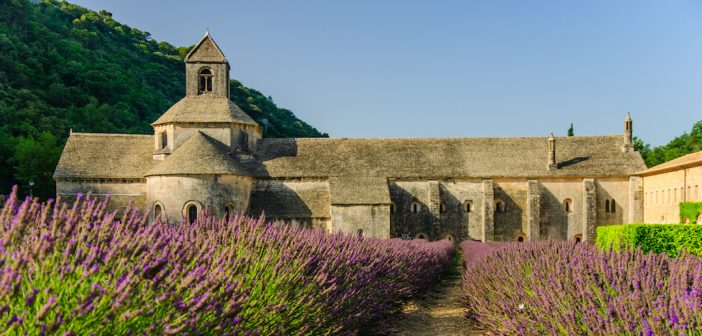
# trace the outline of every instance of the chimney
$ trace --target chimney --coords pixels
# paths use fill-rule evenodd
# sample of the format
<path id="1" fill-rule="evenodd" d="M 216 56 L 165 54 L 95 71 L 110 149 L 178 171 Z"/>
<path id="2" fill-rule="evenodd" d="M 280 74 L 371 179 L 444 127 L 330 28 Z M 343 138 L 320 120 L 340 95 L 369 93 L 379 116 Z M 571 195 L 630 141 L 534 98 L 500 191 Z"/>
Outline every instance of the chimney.
<path id="1" fill-rule="evenodd" d="M 548 170 L 553 171 L 557 170 L 556 157 L 556 140 L 553 134 L 554 133 L 551 133 L 547 140 L 548 144 L 548 164 L 547 166 Z"/>
<path id="2" fill-rule="evenodd" d="M 623 152 L 630 152 L 634 151 L 633 140 L 633 122 L 630 115 L 630 112 L 627 112 L 627 115 L 625 119 L 625 129 L 623 142 L 622 149 Z"/>

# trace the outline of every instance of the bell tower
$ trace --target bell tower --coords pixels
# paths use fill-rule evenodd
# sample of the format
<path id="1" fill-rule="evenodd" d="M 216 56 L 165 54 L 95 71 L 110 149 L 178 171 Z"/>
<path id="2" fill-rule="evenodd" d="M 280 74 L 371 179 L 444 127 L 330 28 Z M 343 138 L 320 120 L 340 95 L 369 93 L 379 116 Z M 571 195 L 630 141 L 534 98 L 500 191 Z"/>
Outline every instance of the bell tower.
<path id="1" fill-rule="evenodd" d="M 210 35 L 208 30 L 205 35 L 188 54 L 185 58 L 186 74 L 186 96 L 193 96 L 230 97 L 229 88 L 229 74 L 230 66 L 224 54 Z"/>

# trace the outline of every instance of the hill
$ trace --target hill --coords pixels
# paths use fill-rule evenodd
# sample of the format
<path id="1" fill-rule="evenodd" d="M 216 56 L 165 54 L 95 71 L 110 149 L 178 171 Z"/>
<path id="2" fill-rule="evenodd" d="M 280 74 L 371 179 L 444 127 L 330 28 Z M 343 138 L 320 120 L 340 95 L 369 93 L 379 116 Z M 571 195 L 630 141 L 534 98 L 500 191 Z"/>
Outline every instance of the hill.
<path id="1" fill-rule="evenodd" d="M 166 42 L 155 42 L 148 33 L 119 23 L 106 11 L 95 12 L 63 1 L 51 0 L 42 1 L 8 0 L 0 2 L 0 194 L 7 191 L 16 183 L 27 194 L 29 181 L 34 181 L 33 194 L 45 197 L 54 196 L 54 186 L 51 176 L 70 129 L 81 132 L 130 133 L 152 133 L 151 123 L 184 95 L 184 67 L 182 60 L 190 47 L 177 48 Z M 264 127 L 266 137 L 322 137 L 327 136 L 296 117 L 291 111 L 277 107 L 270 98 L 233 80 L 231 84 L 231 99 Z"/>

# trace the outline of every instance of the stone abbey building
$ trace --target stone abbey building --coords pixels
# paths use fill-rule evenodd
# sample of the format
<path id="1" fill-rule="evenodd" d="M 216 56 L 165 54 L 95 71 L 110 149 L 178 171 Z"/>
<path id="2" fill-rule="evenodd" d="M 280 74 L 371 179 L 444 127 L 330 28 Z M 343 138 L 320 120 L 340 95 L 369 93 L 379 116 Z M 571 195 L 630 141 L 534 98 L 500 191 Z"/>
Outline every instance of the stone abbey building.
<path id="1" fill-rule="evenodd" d="M 172 223 L 188 220 L 206 211 L 220 216 L 240 211 L 256 216 L 264 213 L 269 220 L 284 224 L 363 234 L 368 236 L 463 240 L 468 239 L 491 240 L 594 239 L 596 226 L 642 221 L 642 202 L 641 177 L 635 175 L 646 168 L 640 154 L 632 149 L 632 119 L 626 117 L 624 134 L 608 136 L 482 138 L 337 139 L 320 138 L 270 139 L 262 137 L 262 127 L 229 99 L 229 63 L 212 38 L 207 34 L 186 57 L 186 95 L 153 123 L 154 135 L 71 133 L 54 174 L 58 195 L 65 200 L 90 191 L 95 195 L 112 195 L 112 206 L 119 209 L 130 201 Z"/>

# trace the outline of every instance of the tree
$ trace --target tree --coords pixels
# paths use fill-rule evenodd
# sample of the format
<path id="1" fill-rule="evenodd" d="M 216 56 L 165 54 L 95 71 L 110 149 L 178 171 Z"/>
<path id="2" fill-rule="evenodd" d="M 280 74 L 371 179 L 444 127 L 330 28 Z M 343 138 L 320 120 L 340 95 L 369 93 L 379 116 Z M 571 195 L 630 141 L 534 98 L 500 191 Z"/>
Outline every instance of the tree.
<path id="1" fill-rule="evenodd" d="M 13 159 L 15 167 L 15 172 L 14 176 L 21 190 L 28 194 L 31 190 L 35 196 L 46 198 L 54 196 L 54 191 L 55 185 L 52 177 L 55 166 L 61 153 L 61 147 L 57 146 L 55 137 L 50 132 L 42 132 L 37 138 L 27 137 L 21 137 L 16 145 L 15 152 Z"/>
<path id="2" fill-rule="evenodd" d="M 570 136 L 574 136 L 574 128 L 573 123 L 571 123 L 569 128 L 567 132 L 567 135 Z"/>

